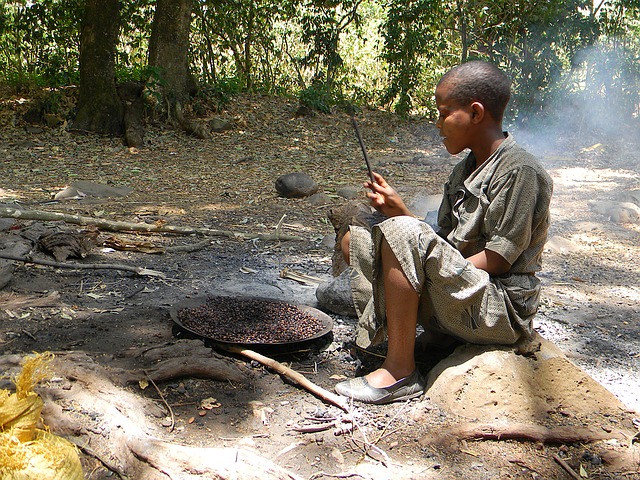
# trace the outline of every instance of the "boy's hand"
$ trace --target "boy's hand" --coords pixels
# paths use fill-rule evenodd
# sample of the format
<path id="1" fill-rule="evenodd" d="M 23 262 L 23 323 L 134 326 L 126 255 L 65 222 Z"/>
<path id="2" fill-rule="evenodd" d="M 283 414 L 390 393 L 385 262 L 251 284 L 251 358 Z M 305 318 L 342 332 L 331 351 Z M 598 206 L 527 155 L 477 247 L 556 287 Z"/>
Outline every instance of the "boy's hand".
<path id="1" fill-rule="evenodd" d="M 371 206 L 388 217 L 403 215 L 414 216 L 412 214 L 396 191 L 392 188 L 380 174 L 373 172 L 375 183 L 368 182 L 364 183 L 364 187 L 372 191 L 367 193 Z"/>

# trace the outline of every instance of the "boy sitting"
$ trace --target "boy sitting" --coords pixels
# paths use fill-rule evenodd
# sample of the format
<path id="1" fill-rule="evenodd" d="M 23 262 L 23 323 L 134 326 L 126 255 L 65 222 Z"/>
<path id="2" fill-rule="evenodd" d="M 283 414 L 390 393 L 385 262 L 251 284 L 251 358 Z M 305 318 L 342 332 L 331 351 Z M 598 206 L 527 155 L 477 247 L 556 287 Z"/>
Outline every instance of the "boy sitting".
<path id="1" fill-rule="evenodd" d="M 353 267 L 352 286 L 359 322 L 357 343 L 362 346 L 382 341 L 385 332 L 388 340 L 387 355 L 381 367 L 365 376 L 338 383 L 335 388 L 338 393 L 362 402 L 380 404 L 412 398 L 423 394 L 425 384 L 414 359 L 417 322 L 434 338 L 450 337 L 466 342 L 482 344 L 513 344 L 521 337 L 532 333 L 532 320 L 538 307 L 541 284 L 535 273 L 541 269 L 541 259 L 549 225 L 549 206 L 552 193 L 552 180 L 536 158 L 517 145 L 512 137 L 502 130 L 503 115 L 510 96 L 510 81 L 496 66 L 482 61 L 473 61 L 456 66 L 441 78 L 435 92 L 439 117 L 436 124 L 448 152 L 455 155 L 469 148 L 469 155 L 455 166 L 444 188 L 444 194 L 438 215 L 438 233 L 412 214 L 398 194 L 380 174 L 374 174 L 375 183 L 365 182 L 371 206 L 389 218 L 369 231 L 353 225 L 342 240 L 342 250 L 348 263 Z"/>

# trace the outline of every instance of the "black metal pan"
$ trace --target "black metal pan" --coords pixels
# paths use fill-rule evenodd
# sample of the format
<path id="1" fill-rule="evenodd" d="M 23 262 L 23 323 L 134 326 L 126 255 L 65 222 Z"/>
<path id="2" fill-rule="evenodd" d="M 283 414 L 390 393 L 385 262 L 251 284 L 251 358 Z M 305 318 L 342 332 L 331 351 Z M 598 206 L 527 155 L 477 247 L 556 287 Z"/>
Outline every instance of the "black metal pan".
<path id="1" fill-rule="evenodd" d="M 305 305 L 293 304 L 279 300 L 257 297 L 232 297 L 234 300 L 243 299 L 254 301 L 275 302 L 295 306 L 301 311 L 314 317 L 321 322 L 321 329 L 312 335 L 293 341 L 284 341 L 256 342 L 252 341 L 234 342 L 204 334 L 196 328 L 185 325 L 180 319 L 179 312 L 193 309 L 208 301 L 213 301 L 221 297 L 231 297 L 230 295 L 210 295 L 191 298 L 185 300 L 173 306 L 170 310 L 170 316 L 175 325 L 174 334 L 179 337 L 189 336 L 204 339 L 205 343 L 213 347 L 217 346 L 224 350 L 228 347 L 238 347 L 261 351 L 277 352 L 286 353 L 307 348 L 332 332 L 333 320 L 329 315 L 315 308 Z M 262 318 L 261 322 L 269 322 L 270 318 Z M 243 319 L 236 319 L 237 322 Z"/>

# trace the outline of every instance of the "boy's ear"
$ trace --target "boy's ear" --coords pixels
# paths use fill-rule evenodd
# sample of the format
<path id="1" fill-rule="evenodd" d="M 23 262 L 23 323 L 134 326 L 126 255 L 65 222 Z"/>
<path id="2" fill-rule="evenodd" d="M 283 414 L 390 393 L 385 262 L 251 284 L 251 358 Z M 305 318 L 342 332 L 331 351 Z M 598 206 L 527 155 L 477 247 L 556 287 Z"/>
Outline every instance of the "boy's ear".
<path id="1" fill-rule="evenodd" d="M 485 108 L 483 104 L 479 102 L 472 102 L 471 107 L 471 112 L 472 122 L 476 123 L 480 123 L 484 118 L 486 114 Z"/>

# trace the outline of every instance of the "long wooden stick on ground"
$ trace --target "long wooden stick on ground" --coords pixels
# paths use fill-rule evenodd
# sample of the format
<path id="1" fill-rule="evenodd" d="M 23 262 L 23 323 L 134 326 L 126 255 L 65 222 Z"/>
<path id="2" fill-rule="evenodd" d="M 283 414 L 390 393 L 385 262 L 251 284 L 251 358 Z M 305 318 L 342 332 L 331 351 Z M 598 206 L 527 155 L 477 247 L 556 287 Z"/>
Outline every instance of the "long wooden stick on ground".
<path id="1" fill-rule="evenodd" d="M 349 411 L 348 399 L 333 393 L 317 385 L 310 381 L 300 373 L 285 366 L 279 362 L 249 349 L 229 345 L 221 348 L 229 352 L 239 354 L 256 361 L 264 365 L 289 379 L 320 398 L 327 401 L 332 404 L 347 412 Z"/>
<path id="2" fill-rule="evenodd" d="M 22 262 L 55 267 L 59 268 L 80 269 L 106 269 L 127 271 L 135 273 L 142 276 L 154 276 L 162 278 L 167 278 L 164 273 L 157 271 L 140 267 L 116 264 L 90 264 L 68 263 L 54 261 L 42 259 L 35 259 L 30 257 L 18 256 L 0 253 L 0 258 L 8 260 L 18 261 Z"/>
<path id="3" fill-rule="evenodd" d="M 279 241 L 302 240 L 301 237 L 277 233 L 256 234 L 241 232 L 213 229 L 202 227 L 188 227 L 127 222 L 78 215 L 36 210 L 26 210 L 10 207 L 0 207 L 0 218 L 11 218 L 27 220 L 58 221 L 85 226 L 91 225 L 107 231 L 126 231 L 149 232 L 182 234 L 184 235 L 197 234 L 211 236 L 220 236 L 239 239 L 258 239 L 268 241 Z"/>

